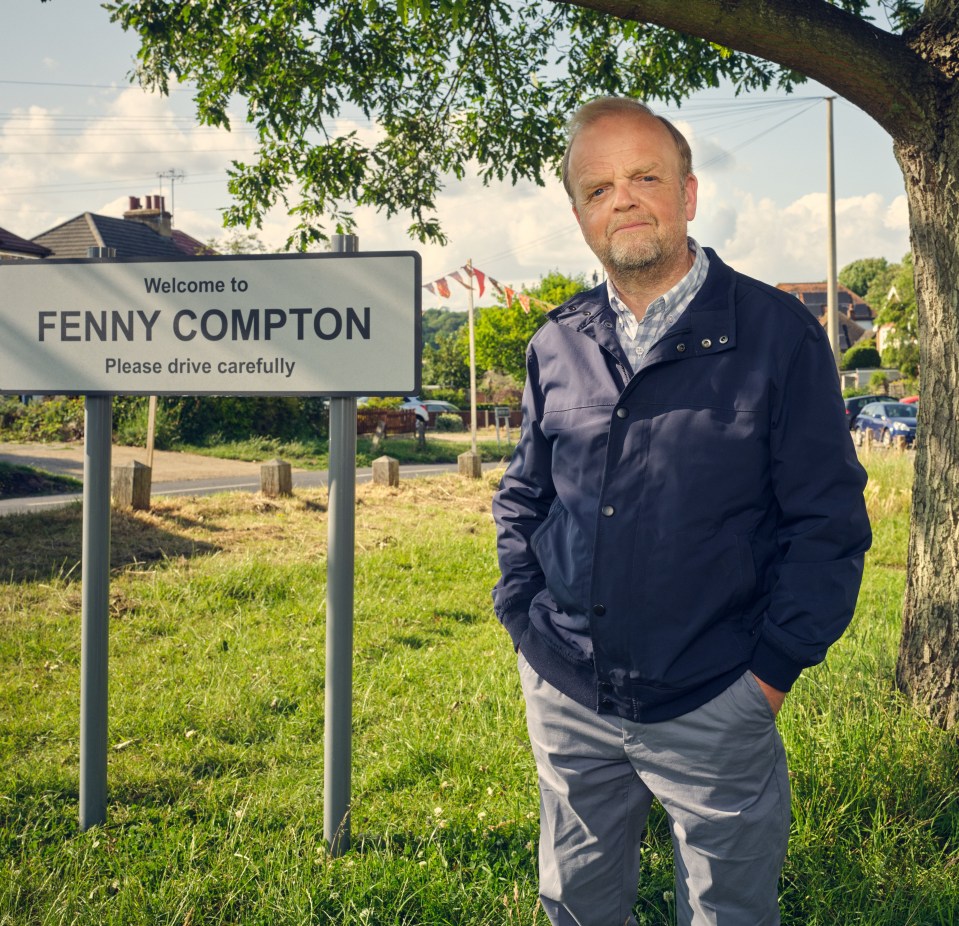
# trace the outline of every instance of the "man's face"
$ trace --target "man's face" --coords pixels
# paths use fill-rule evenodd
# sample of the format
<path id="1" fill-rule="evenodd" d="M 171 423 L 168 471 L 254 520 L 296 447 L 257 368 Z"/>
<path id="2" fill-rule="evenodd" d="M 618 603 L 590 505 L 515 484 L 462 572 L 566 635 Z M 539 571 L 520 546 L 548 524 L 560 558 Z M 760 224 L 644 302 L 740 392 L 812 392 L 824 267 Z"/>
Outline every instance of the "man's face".
<path id="1" fill-rule="evenodd" d="M 641 114 L 612 114 L 599 119 L 579 132 L 571 150 L 569 174 L 573 200 L 573 209 L 586 241 L 612 277 L 666 271 L 687 259 L 687 222 L 695 217 L 697 185 L 694 175 L 682 176 L 680 155 L 670 132 L 654 117 Z"/>

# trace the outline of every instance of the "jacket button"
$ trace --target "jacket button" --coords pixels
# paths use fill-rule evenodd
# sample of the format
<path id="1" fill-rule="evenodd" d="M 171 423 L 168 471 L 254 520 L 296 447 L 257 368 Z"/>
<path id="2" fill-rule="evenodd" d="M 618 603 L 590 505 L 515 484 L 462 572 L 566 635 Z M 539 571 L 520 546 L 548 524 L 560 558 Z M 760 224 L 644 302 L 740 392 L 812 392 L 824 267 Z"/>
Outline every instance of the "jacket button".
<path id="1" fill-rule="evenodd" d="M 603 616 L 606 612 L 606 607 L 600 604 L 598 604 L 593 606 L 592 610 L 594 615 L 599 616 Z"/>
<path id="2" fill-rule="evenodd" d="M 601 510 L 603 515 L 607 517 L 611 517 L 615 512 L 614 506 L 609 505 L 605 505 L 607 506 L 603 506 Z"/>
<path id="3" fill-rule="evenodd" d="M 681 353 L 685 351 L 686 347 L 684 343 L 681 343 L 676 345 L 676 350 Z"/>
<path id="4" fill-rule="evenodd" d="M 608 329 L 612 329 L 614 326 L 614 324 L 608 320 L 603 322 L 603 326 Z"/>
<path id="5" fill-rule="evenodd" d="M 701 346 L 706 349 L 710 348 L 712 345 L 711 339 L 705 338 L 701 342 Z"/>
<path id="6" fill-rule="evenodd" d="M 720 344 L 726 344 L 729 340 L 728 336 L 724 335 L 722 335 L 719 339 Z"/>
<path id="7" fill-rule="evenodd" d="M 616 410 L 617 417 L 622 419 L 628 417 L 629 413 L 629 410 L 623 407 L 621 407 Z"/>

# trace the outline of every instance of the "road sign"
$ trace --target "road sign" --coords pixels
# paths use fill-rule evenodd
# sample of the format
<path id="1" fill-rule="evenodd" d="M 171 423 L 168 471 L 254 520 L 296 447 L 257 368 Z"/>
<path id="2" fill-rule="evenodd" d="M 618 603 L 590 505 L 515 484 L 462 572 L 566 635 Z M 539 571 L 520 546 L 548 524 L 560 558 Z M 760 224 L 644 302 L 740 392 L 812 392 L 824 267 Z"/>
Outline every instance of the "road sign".
<path id="1" fill-rule="evenodd" d="M 416 252 L 343 253 L 196 257 L 182 260 L 22 261 L 0 264 L 0 393 L 35 394 L 318 394 L 328 396 L 414 394 L 419 390 L 421 269 Z"/>

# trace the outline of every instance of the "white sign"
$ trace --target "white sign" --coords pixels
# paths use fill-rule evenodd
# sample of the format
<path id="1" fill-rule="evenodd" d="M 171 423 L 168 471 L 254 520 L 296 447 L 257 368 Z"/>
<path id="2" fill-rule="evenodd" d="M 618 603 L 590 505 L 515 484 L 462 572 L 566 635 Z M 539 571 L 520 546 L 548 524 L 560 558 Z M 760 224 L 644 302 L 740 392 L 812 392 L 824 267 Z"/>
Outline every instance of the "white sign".
<path id="1" fill-rule="evenodd" d="M 182 260 L 23 261 L 0 264 L 0 393 L 155 394 L 229 394 L 412 395 L 418 391 L 421 353 L 421 267 L 416 252 L 361 252 L 355 253 L 190 258 Z"/>

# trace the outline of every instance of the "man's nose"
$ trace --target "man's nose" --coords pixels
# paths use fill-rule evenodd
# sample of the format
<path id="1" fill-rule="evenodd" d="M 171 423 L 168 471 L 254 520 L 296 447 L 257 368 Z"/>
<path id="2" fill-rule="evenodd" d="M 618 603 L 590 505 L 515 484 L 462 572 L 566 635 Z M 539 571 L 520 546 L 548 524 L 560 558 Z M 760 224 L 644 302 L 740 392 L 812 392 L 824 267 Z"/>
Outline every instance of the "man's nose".
<path id="1" fill-rule="evenodd" d="M 614 182 L 612 191 L 614 208 L 618 210 L 624 210 L 632 208 L 639 205 L 636 185 L 627 179 L 623 179 Z"/>

